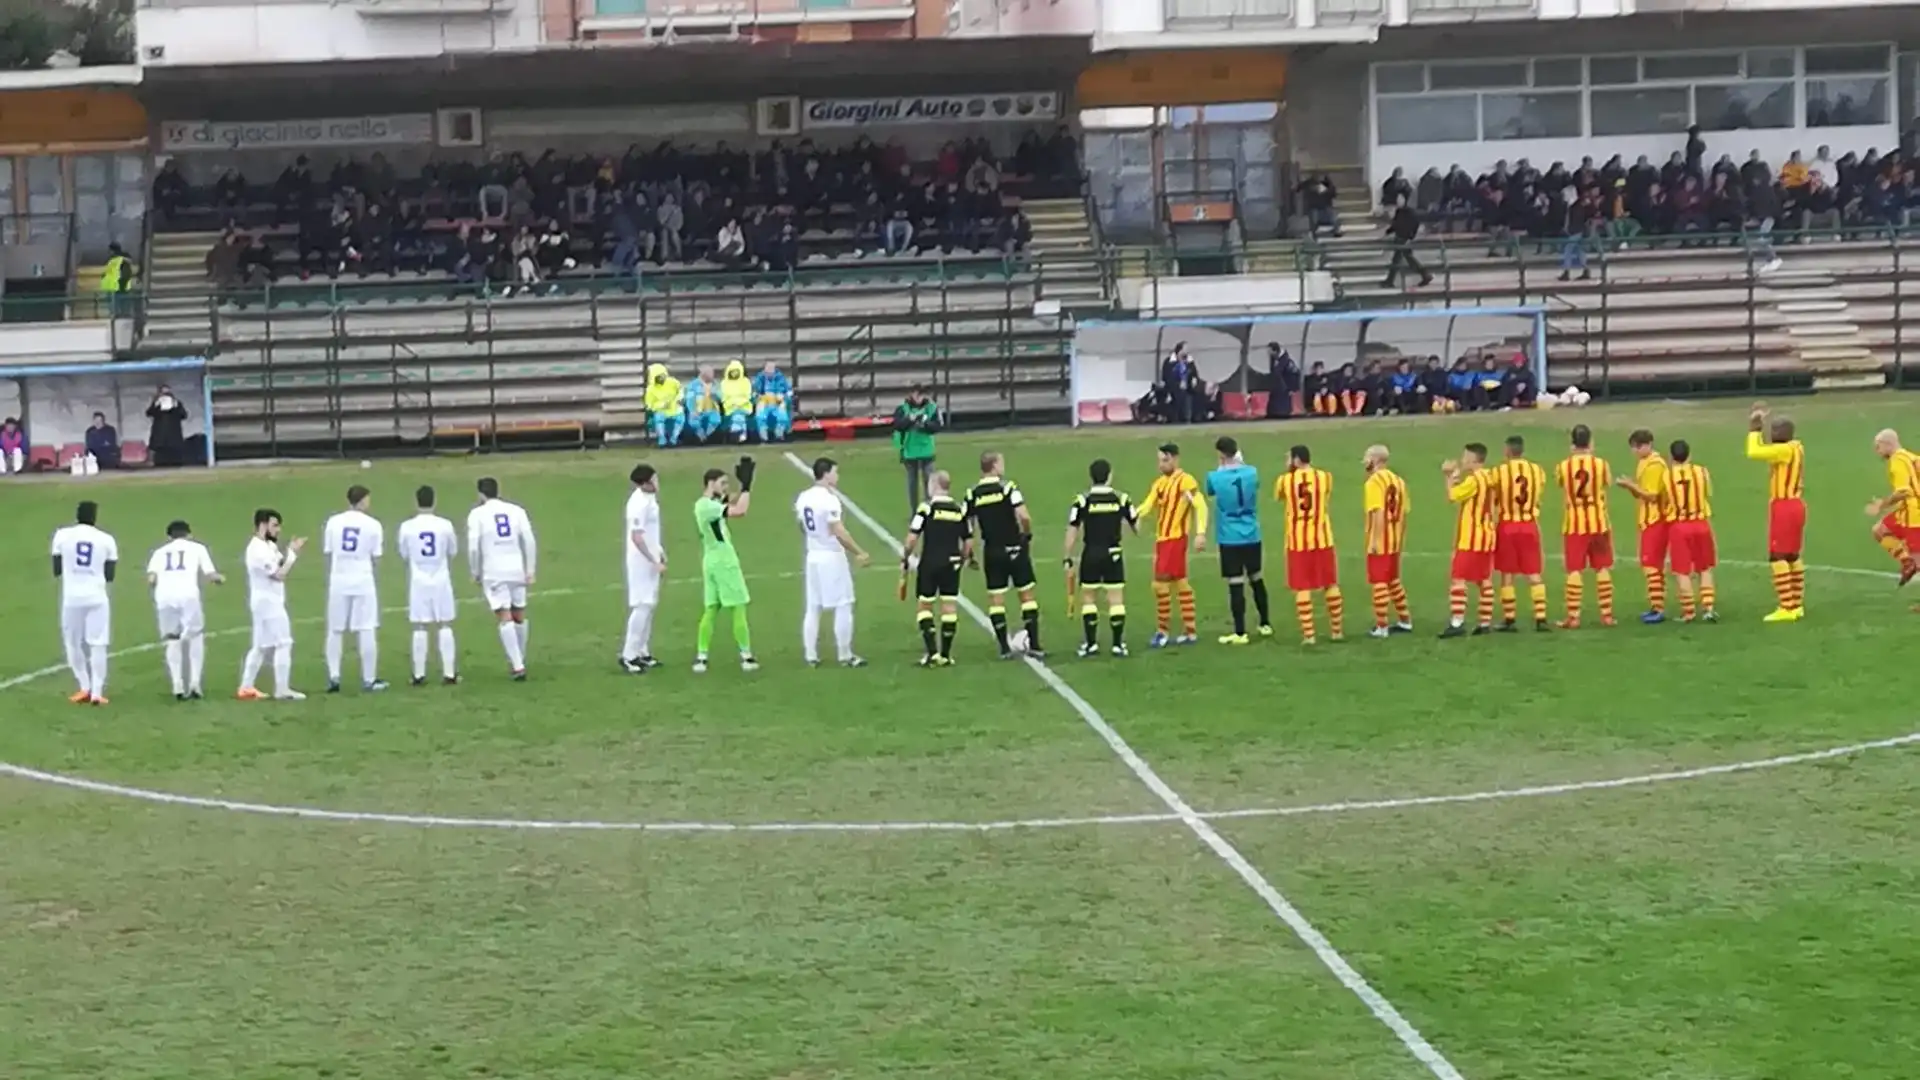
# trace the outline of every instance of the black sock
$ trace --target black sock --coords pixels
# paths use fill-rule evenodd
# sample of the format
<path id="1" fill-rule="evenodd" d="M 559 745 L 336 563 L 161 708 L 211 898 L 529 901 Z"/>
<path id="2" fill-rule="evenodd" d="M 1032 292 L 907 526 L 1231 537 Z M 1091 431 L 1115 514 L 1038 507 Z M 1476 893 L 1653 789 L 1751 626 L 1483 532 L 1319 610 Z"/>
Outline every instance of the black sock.
<path id="1" fill-rule="evenodd" d="M 999 648 L 1002 653 L 1009 651 L 1008 632 L 1008 621 L 1004 608 L 998 606 L 988 609 L 989 620 Z"/>
<path id="2" fill-rule="evenodd" d="M 1271 622 L 1268 591 L 1263 578 L 1252 578 L 1250 585 L 1260 626 L 1270 626 Z"/>
<path id="3" fill-rule="evenodd" d="M 1230 609 L 1235 635 L 1245 635 L 1246 631 L 1245 619 L 1246 615 L 1246 589 L 1243 583 L 1235 581 L 1228 584 Z"/>
<path id="4" fill-rule="evenodd" d="M 939 637 L 939 654 L 950 659 L 953 642 L 957 632 L 957 614 L 942 614 L 941 619 Z"/>
<path id="5" fill-rule="evenodd" d="M 937 650 L 935 626 L 935 615 L 930 611 L 921 611 L 918 616 L 918 626 L 924 645 L 925 653 L 930 656 L 935 654 Z"/>
<path id="6" fill-rule="evenodd" d="M 1090 604 L 1083 608 L 1082 619 L 1085 644 L 1090 649 L 1097 647 L 1098 616 L 1096 611 Z"/>
<path id="7" fill-rule="evenodd" d="M 1022 604 L 1022 620 L 1028 635 L 1030 649 L 1037 650 L 1041 649 L 1039 628 L 1040 622 L 1039 607 L 1037 602 L 1028 601 Z"/>
<path id="8" fill-rule="evenodd" d="M 1124 612 L 1109 615 L 1113 645 L 1117 647 L 1123 644 L 1126 618 L 1126 614 Z"/>

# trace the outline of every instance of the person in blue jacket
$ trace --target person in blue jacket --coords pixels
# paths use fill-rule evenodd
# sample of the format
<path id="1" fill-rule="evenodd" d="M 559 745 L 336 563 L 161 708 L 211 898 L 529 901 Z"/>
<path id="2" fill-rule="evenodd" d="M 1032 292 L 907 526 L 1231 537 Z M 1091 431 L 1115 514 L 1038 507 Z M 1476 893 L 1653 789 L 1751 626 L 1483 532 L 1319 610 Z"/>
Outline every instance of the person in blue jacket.
<path id="1" fill-rule="evenodd" d="M 779 370 L 775 362 L 768 360 L 753 380 L 756 425 L 761 442 L 785 441 L 792 429 L 793 393 L 791 380 Z"/>
<path id="2" fill-rule="evenodd" d="M 1425 387 L 1419 373 L 1414 370 L 1410 359 L 1402 358 L 1388 379 L 1388 406 L 1393 411 L 1405 414 L 1422 414 L 1430 411 L 1430 400 L 1425 395 Z"/>
<path id="3" fill-rule="evenodd" d="M 1447 398 L 1452 404 L 1448 411 L 1464 411 L 1472 408 L 1479 373 L 1470 370 L 1467 361 L 1463 358 L 1455 361 L 1447 377 Z"/>

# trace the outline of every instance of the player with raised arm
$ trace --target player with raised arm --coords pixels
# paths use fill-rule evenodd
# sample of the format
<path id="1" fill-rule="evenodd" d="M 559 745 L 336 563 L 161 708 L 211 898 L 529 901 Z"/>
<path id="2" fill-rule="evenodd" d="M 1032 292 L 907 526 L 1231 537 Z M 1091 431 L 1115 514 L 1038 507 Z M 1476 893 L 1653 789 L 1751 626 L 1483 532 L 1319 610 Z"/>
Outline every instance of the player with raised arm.
<path id="1" fill-rule="evenodd" d="M 1187 645 L 1197 642 L 1197 618 L 1188 568 L 1188 548 L 1205 551 L 1208 510 L 1195 479 L 1180 466 L 1178 445 L 1169 442 L 1158 447 L 1157 464 L 1159 472 L 1138 512 L 1143 516 L 1151 514 L 1156 518 L 1153 586 L 1156 602 L 1156 631 L 1148 644 L 1154 649 L 1170 644 Z M 1182 632 L 1178 637 L 1171 636 L 1171 611 L 1176 594 L 1180 605 Z"/>
<path id="2" fill-rule="evenodd" d="M 1295 595 L 1296 613 L 1305 646 L 1317 643 L 1313 597 L 1314 592 L 1322 592 L 1329 621 L 1329 640 L 1336 642 L 1344 640 L 1344 598 L 1337 582 L 1337 560 L 1329 511 L 1333 478 L 1329 472 L 1311 465 L 1311 451 L 1306 445 L 1295 445 L 1289 449 L 1288 469 L 1277 478 L 1273 497 L 1283 505 L 1288 585 Z"/>
<path id="3" fill-rule="evenodd" d="M 819 666 L 818 638 L 822 611 L 831 610 L 838 662 L 844 667 L 866 667 L 866 661 L 853 652 L 855 590 L 851 565 L 868 566 L 870 556 L 855 542 L 842 521 L 843 505 L 838 492 L 838 468 L 832 458 L 820 457 L 811 466 L 815 483 L 797 496 L 794 506 L 795 518 L 803 537 L 805 552 L 804 578 L 806 591 L 802 630 L 803 653 L 809 666 Z"/>
<path id="4" fill-rule="evenodd" d="M 1233 631 L 1219 639 L 1221 644 L 1242 645 L 1249 643 L 1246 624 L 1246 596 L 1250 587 L 1254 599 L 1260 636 L 1272 636 L 1269 597 L 1263 575 L 1263 548 L 1257 501 L 1261 486 L 1257 469 L 1245 462 L 1235 439 L 1223 436 L 1215 442 L 1219 467 L 1208 473 L 1202 487 L 1205 494 L 1214 499 L 1216 540 L 1222 575 L 1227 582 Z"/>
<path id="5" fill-rule="evenodd" d="M 1900 566 L 1899 586 L 1904 586 L 1920 572 L 1920 560 L 1916 560 L 1916 548 L 1920 548 L 1920 455 L 1903 448 L 1896 430 L 1886 428 L 1875 435 L 1874 450 L 1887 463 L 1890 493 L 1869 503 L 1866 513 L 1877 520 L 1872 529 L 1872 536 Z"/>
<path id="6" fill-rule="evenodd" d="M 1800 621 L 1804 616 L 1805 565 L 1802 559 L 1806 516 L 1804 496 L 1805 454 L 1803 445 L 1795 436 L 1795 425 L 1788 417 L 1770 416 L 1764 403 L 1756 403 L 1751 410 L 1745 456 L 1769 464 L 1769 510 L 1768 545 L 1770 566 L 1779 607 L 1763 618 L 1766 623 Z"/>
<path id="7" fill-rule="evenodd" d="M 1460 460 L 1441 464 L 1451 501 L 1459 508 L 1450 573 L 1449 623 L 1439 636 L 1446 638 L 1465 636 L 1464 623 L 1470 586 L 1478 589 L 1477 622 L 1472 634 L 1476 636 L 1491 633 L 1494 613 L 1493 554 L 1497 545 L 1496 489 L 1484 467 L 1487 451 L 1483 444 L 1468 443 Z"/>
<path id="8" fill-rule="evenodd" d="M 1111 468 L 1109 461 L 1097 459 L 1089 465 L 1090 487 L 1075 499 L 1069 510 L 1064 547 L 1064 565 L 1068 575 L 1070 598 L 1076 573 L 1075 550 L 1079 544 L 1079 598 L 1083 637 L 1077 655 L 1084 658 L 1098 655 L 1096 591 L 1105 590 L 1111 635 L 1111 652 L 1116 658 L 1129 655 L 1125 642 L 1125 563 L 1122 545 L 1122 526 L 1138 535 L 1138 513 L 1127 495 L 1110 486 Z"/>
<path id="9" fill-rule="evenodd" d="M 205 655 L 205 622 L 201 591 L 203 580 L 218 584 L 225 580 L 215 567 L 208 549 L 193 538 L 188 523 L 177 519 L 167 526 L 168 541 L 153 552 L 147 565 L 147 581 L 152 590 L 159 632 L 164 643 L 165 659 L 176 700 L 202 699 Z"/>
<path id="10" fill-rule="evenodd" d="M 1362 492 L 1365 517 L 1366 563 L 1375 623 L 1368 636 L 1379 638 L 1413 631 L 1409 601 L 1402 577 L 1401 565 L 1410 503 L 1405 482 L 1389 466 L 1389 448 L 1376 443 L 1365 451 L 1362 464 L 1367 476 Z"/>
<path id="11" fill-rule="evenodd" d="M 951 496 L 951 477 L 943 470 L 932 473 L 928 480 L 928 497 L 916 508 L 901 546 L 903 575 L 918 555 L 916 579 L 917 623 L 925 649 L 920 665 L 924 667 L 942 667 L 952 665 L 952 647 L 957 631 L 961 567 L 972 558 L 972 520 L 963 504 Z M 936 635 L 936 604 L 938 608 L 938 630 Z"/>
<path id="12" fill-rule="evenodd" d="M 499 636 L 510 667 L 513 681 L 525 681 L 528 628 L 526 612 L 528 588 L 535 583 L 537 560 L 537 540 L 525 509 L 500 497 L 498 480 L 487 476 L 477 481 L 478 504 L 470 511 L 467 521 L 467 548 L 471 577 L 481 585 L 484 597 L 496 617 Z"/>
<path id="13" fill-rule="evenodd" d="M 1010 586 L 1019 593 L 1023 626 L 1027 636 L 1026 652 L 1044 659 L 1039 636 L 1039 605 L 1035 593 L 1036 582 L 1031 557 L 1032 520 L 1020 488 L 1005 476 L 1003 455 L 989 451 L 980 455 L 981 476 L 962 501 L 974 523 L 988 594 L 987 613 L 1003 660 L 1016 655 L 1009 640 L 1005 595 Z"/>
<path id="14" fill-rule="evenodd" d="M 357 634 L 363 690 L 374 693 L 388 688 L 377 676 L 379 611 L 376 570 L 384 549 L 384 526 L 369 514 L 370 490 L 362 485 L 353 485 L 346 493 L 348 509 L 329 518 L 323 531 L 323 554 L 329 559 L 326 658 L 328 677 L 327 693 L 340 692 L 345 633 Z"/>
<path id="15" fill-rule="evenodd" d="M 292 643 L 291 623 L 286 607 L 285 581 L 306 543 L 305 538 L 294 537 L 283 552 L 278 543 L 283 520 L 276 510 L 262 508 L 253 515 L 254 533 L 248 544 L 244 559 L 248 577 L 252 640 L 244 660 L 240 687 L 236 696 L 242 700 L 258 700 L 265 696 L 255 686 L 262 664 L 271 662 L 276 684 L 273 696 L 276 700 L 303 700 L 306 696 L 291 687 Z"/>
<path id="16" fill-rule="evenodd" d="M 748 622 L 748 607 L 751 598 L 730 534 L 727 519 L 743 517 L 749 512 L 751 487 L 755 474 L 755 461 L 743 455 L 734 468 L 740 491 L 730 498 L 725 471 L 711 468 L 704 474 L 702 495 L 694 507 L 695 524 L 702 540 L 703 611 L 698 627 L 697 651 L 692 670 L 697 674 L 706 673 L 714 624 L 721 609 L 730 610 L 733 635 L 739 651 L 742 671 L 754 672 L 760 668 L 752 652 Z"/>
<path id="17" fill-rule="evenodd" d="M 54 531 L 51 544 L 52 574 L 61 584 L 61 628 L 68 664 L 79 687 L 68 699 L 76 704 L 106 705 L 105 693 L 111 623 L 109 586 L 114 580 L 119 555 L 115 538 L 97 527 L 98 507 L 94 501 L 82 501 L 76 506 L 75 523 Z"/>
<path id="18" fill-rule="evenodd" d="M 1543 633 L 1549 631 L 1547 590 L 1542 574 L 1542 547 L 1538 521 L 1547 483 L 1544 468 L 1526 458 L 1524 438 L 1514 434 L 1505 440 L 1505 460 L 1490 472 L 1496 495 L 1497 526 L 1494 565 L 1500 577 L 1499 592 L 1502 620 L 1497 629 L 1502 632 L 1517 632 L 1517 581 L 1524 580 L 1528 585 L 1535 630 Z"/>
<path id="19" fill-rule="evenodd" d="M 1636 459 L 1634 477 L 1616 477 L 1615 484 L 1633 495 L 1637 503 L 1637 523 L 1639 530 L 1639 561 L 1646 578 L 1648 610 L 1639 617 L 1643 624 L 1652 625 L 1664 622 L 1666 603 L 1666 573 L 1673 515 L 1667 465 L 1654 448 L 1654 436 L 1645 428 L 1630 433 L 1629 446 Z"/>
<path id="20" fill-rule="evenodd" d="M 450 562 L 458 553 L 458 539 L 452 522 L 436 513 L 436 492 L 428 485 L 416 489 L 416 514 L 401 525 L 396 547 L 409 570 L 408 608 L 411 627 L 412 686 L 420 686 L 426 683 L 431 640 L 436 634 L 445 685 L 458 683 L 457 653 L 453 626 L 456 616 L 456 604 L 451 578 Z"/>
<path id="21" fill-rule="evenodd" d="M 1684 440 L 1675 440 L 1670 446 L 1670 465 L 1668 481 L 1674 513 L 1670 533 L 1669 552 L 1676 588 L 1680 595 L 1683 623 L 1695 621 L 1696 592 L 1698 599 L 1700 620 L 1709 623 L 1717 622 L 1714 570 L 1717 564 L 1717 554 L 1711 520 L 1712 480 L 1707 469 L 1690 461 L 1690 445 Z"/>
<path id="22" fill-rule="evenodd" d="M 618 661 L 623 671 L 630 674 L 643 674 L 660 664 L 651 654 L 651 635 L 663 578 L 667 563 L 658 497 L 658 472 L 652 465 L 641 463 L 630 472 L 631 491 L 625 507 L 625 530 L 624 557 L 629 613 L 624 641 Z"/>
<path id="23" fill-rule="evenodd" d="M 1576 629 L 1580 625 L 1586 570 L 1592 567 L 1601 626 L 1614 626 L 1612 566 L 1614 562 L 1611 521 L 1606 491 L 1614 483 L 1608 463 L 1593 453 L 1591 429 L 1583 423 L 1570 429 L 1571 454 L 1556 466 L 1556 477 L 1564 499 L 1562 526 L 1564 567 L 1566 572 L 1564 629 Z"/>

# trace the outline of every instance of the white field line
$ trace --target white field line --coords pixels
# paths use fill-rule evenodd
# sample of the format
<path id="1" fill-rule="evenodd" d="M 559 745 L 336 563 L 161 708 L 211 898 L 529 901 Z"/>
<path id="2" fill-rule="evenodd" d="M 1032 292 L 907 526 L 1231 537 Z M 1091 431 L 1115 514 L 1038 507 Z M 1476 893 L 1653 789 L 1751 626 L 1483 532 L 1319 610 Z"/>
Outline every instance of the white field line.
<path id="1" fill-rule="evenodd" d="M 1460 1072 L 1412 1024 L 1353 967 L 1290 901 L 1153 769 L 1091 705 L 1044 663 L 1029 656 L 1023 662 L 1057 695 L 1062 698 L 1161 802 L 1198 838 L 1244 881 L 1273 912 L 1403 1045 L 1438 1080 L 1462 1080 Z M 897 554 L 903 553 L 900 543 L 883 526 L 856 503 L 842 495 L 844 509 Z M 959 602 L 976 624 L 991 629 L 986 613 L 964 596 Z M 809 467 L 790 451 L 785 456 L 796 469 L 811 475 Z"/>

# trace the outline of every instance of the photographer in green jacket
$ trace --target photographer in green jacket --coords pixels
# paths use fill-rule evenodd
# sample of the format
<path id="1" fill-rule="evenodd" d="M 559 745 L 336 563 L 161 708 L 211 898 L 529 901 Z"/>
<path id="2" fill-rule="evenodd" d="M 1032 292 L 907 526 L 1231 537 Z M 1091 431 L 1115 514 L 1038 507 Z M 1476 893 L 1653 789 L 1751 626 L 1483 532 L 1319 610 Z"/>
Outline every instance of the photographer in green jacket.
<path id="1" fill-rule="evenodd" d="M 894 412 L 892 422 L 892 442 L 905 469 L 910 513 L 916 510 L 925 493 L 927 480 L 932 474 L 935 455 L 935 433 L 940 425 L 939 409 L 927 396 L 923 387 L 915 384 Z"/>

